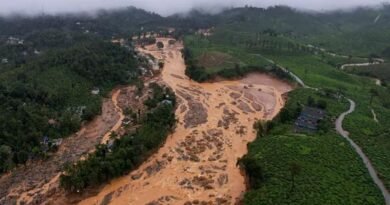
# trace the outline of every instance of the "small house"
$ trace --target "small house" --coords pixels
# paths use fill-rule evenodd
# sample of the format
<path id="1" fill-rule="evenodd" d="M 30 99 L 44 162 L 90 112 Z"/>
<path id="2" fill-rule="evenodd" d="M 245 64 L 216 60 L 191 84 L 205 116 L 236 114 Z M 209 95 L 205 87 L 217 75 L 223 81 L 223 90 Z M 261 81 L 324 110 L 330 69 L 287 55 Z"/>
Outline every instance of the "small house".
<path id="1" fill-rule="evenodd" d="M 99 95 L 100 93 L 100 89 L 99 88 L 95 88 L 91 90 L 91 94 L 95 95 Z"/>
<path id="2" fill-rule="evenodd" d="M 131 119 L 126 117 L 122 122 L 123 125 L 128 125 L 132 123 L 132 120 Z"/>
<path id="3" fill-rule="evenodd" d="M 112 152 L 112 148 L 113 150 L 115 140 L 114 139 L 110 139 L 107 143 L 107 147 L 109 152 Z"/>
<path id="4" fill-rule="evenodd" d="M 7 39 L 6 43 L 9 45 L 17 45 L 19 41 L 19 39 L 11 36 Z"/>
<path id="5" fill-rule="evenodd" d="M 41 144 L 46 145 L 50 144 L 49 143 L 49 138 L 46 136 L 44 136 L 42 141 Z"/>
<path id="6" fill-rule="evenodd" d="M 166 100 L 168 99 L 164 100 L 161 102 L 163 105 L 173 105 L 173 102 L 170 100 Z"/>
<path id="7" fill-rule="evenodd" d="M 51 142 L 51 146 L 54 147 L 58 147 L 62 144 L 63 140 L 64 139 L 53 139 Z"/>
<path id="8" fill-rule="evenodd" d="M 325 111 L 317 108 L 309 107 L 305 107 L 298 118 L 295 122 L 295 131 L 298 132 L 315 132 L 318 130 L 318 126 L 319 122 L 325 118 Z"/>

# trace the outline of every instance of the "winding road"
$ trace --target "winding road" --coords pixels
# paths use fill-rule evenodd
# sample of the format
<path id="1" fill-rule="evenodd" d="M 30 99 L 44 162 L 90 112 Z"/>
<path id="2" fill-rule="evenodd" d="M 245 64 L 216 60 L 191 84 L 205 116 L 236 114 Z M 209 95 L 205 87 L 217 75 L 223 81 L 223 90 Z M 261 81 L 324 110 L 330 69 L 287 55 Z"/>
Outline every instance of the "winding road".
<path id="1" fill-rule="evenodd" d="M 390 205 L 390 195 L 388 191 L 381 180 L 380 180 L 376 171 L 372 165 L 370 161 L 359 146 L 350 138 L 349 137 L 349 133 L 343 129 L 342 124 L 345 117 L 355 111 L 356 103 L 350 99 L 346 99 L 350 102 L 350 106 L 349 110 L 341 114 L 336 121 L 336 129 L 338 133 L 348 141 L 358 154 L 360 156 L 368 170 L 370 175 L 374 182 L 378 187 L 381 191 L 385 199 L 385 203 L 386 205 Z"/>
<path id="2" fill-rule="evenodd" d="M 345 117 L 350 114 L 354 112 L 356 107 L 356 103 L 352 100 L 347 98 L 350 103 L 350 109 L 340 115 L 336 121 L 336 128 L 337 132 L 349 142 L 363 161 L 365 165 L 368 170 L 370 175 L 374 182 L 381 191 L 383 196 L 385 200 L 385 205 L 390 205 L 390 195 L 384 184 L 379 177 L 375 169 L 372 165 L 368 157 L 364 153 L 360 147 L 349 137 L 349 133 L 343 129 L 342 124 Z M 319 90 L 319 88 L 314 88 L 306 85 L 303 80 L 293 73 L 282 66 L 277 64 L 272 60 L 260 55 L 259 55 L 271 63 L 274 64 L 287 73 L 300 85 L 304 88 L 314 89 L 315 90 Z M 376 58 L 373 63 L 346 64 L 342 65 L 341 67 L 342 71 L 345 67 L 354 66 L 367 66 L 371 65 L 384 63 L 383 59 Z M 328 53 L 334 56 L 348 57 L 332 53 Z M 375 120 L 376 118 L 375 114 L 374 116 Z"/>
<path id="3" fill-rule="evenodd" d="M 369 159 L 364 153 L 360 147 L 349 137 L 349 133 L 343 129 L 343 122 L 345 117 L 350 114 L 354 112 L 356 107 L 356 103 L 353 100 L 346 98 L 349 102 L 350 106 L 349 110 L 341 114 L 336 121 L 336 128 L 337 132 L 349 142 L 363 161 L 365 165 L 368 170 L 370 175 L 374 182 L 381 191 L 383 196 L 385 200 L 385 205 L 390 205 L 390 195 L 384 184 L 379 177 L 375 169 L 371 163 Z M 290 74 L 296 81 L 299 84 L 303 87 L 316 90 L 320 90 L 317 88 L 313 88 L 306 85 L 303 80 L 282 66 L 275 64 L 280 68 L 285 72 Z M 373 63 L 366 63 L 364 64 L 346 64 L 342 66 L 342 69 L 347 66 L 353 65 L 357 65 L 361 66 L 366 65 L 370 65 Z M 379 64 L 384 62 L 381 58 L 373 64 Z M 264 58 L 271 63 L 276 63 L 270 59 Z"/>

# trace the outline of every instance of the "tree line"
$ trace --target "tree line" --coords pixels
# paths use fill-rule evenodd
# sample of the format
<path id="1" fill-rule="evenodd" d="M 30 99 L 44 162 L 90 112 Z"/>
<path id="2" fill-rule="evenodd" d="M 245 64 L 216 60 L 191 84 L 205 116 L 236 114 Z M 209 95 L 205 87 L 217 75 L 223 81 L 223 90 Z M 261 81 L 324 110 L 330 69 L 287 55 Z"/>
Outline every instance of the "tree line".
<path id="1" fill-rule="evenodd" d="M 151 154 L 155 150 L 164 142 L 168 134 L 172 129 L 176 121 L 174 113 L 175 107 L 175 100 L 173 92 L 166 93 L 163 88 L 155 84 L 153 90 L 153 99 L 149 99 L 147 104 L 150 109 L 145 118 L 140 122 L 141 126 L 133 133 L 115 139 L 112 144 L 101 144 L 96 147 L 96 151 L 88 156 L 86 160 L 80 161 L 76 164 L 69 164 L 65 166 L 65 172 L 61 175 L 60 180 L 61 187 L 70 192 L 81 192 L 87 188 L 102 184 L 114 178 L 128 173 L 134 169 L 147 159 Z M 163 99 L 167 100 L 167 98 L 161 96 L 168 96 L 172 103 L 168 104 L 161 101 Z M 154 104 L 154 99 L 161 102 Z"/>
<path id="2" fill-rule="evenodd" d="M 132 54 L 126 49 L 99 40 L 93 42 L 79 43 L 66 49 L 52 50 L 18 67 L 14 67 L 4 70 L 0 74 L 0 173 L 8 171 L 18 164 L 22 164 L 31 159 L 43 157 L 48 154 L 42 148 L 42 140 L 46 137 L 50 139 L 65 137 L 79 129 L 82 121 L 90 120 L 101 111 L 102 98 L 114 85 L 132 83 L 139 74 L 136 68 L 137 63 Z M 91 90 L 98 87 L 101 91 L 101 95 L 92 95 Z"/>
<path id="3" fill-rule="evenodd" d="M 281 79 L 287 80 L 291 80 L 291 76 L 287 73 L 279 68 L 278 66 L 274 65 L 270 65 L 265 67 L 252 65 L 243 66 L 238 64 L 235 64 L 234 68 L 228 69 L 222 69 L 215 73 L 208 73 L 205 67 L 199 65 L 192 52 L 189 48 L 185 48 L 182 50 L 182 54 L 185 61 L 186 67 L 185 74 L 194 80 L 198 82 L 202 82 L 213 79 L 218 76 L 229 79 L 232 79 L 238 77 L 242 77 L 247 74 L 251 72 L 257 72 L 268 73 L 277 77 Z"/>

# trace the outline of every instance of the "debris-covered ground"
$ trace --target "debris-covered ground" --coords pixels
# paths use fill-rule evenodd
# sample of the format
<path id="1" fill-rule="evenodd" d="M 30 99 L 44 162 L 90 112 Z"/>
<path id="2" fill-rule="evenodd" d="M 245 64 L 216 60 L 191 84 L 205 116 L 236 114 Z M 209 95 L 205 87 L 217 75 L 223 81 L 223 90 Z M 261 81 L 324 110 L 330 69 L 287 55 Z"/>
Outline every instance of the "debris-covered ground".
<path id="1" fill-rule="evenodd" d="M 244 177 L 237 166 L 237 159 L 243 156 L 247 151 L 247 143 L 253 140 L 256 135 L 252 126 L 255 121 L 261 119 L 271 119 L 277 114 L 284 104 L 283 94 L 291 90 L 291 86 L 266 75 L 258 74 L 249 75 L 241 81 L 224 81 L 199 84 L 188 79 L 184 73 L 185 67 L 180 50 L 182 46 L 179 41 L 174 45 L 168 45 L 169 39 L 157 39 L 165 44 L 164 50 L 159 50 L 153 45 L 140 50 L 146 54 L 151 54 L 157 59 L 163 60 L 165 64 L 162 74 L 162 81 L 173 89 L 177 95 L 178 108 L 176 112 L 178 122 L 175 132 L 170 136 L 162 147 L 136 170 L 125 176 L 113 181 L 107 185 L 95 196 L 82 201 L 81 204 L 130 204 L 134 205 L 143 204 L 153 205 L 184 204 L 188 205 L 203 204 L 234 204 L 242 195 L 245 190 Z"/>
<path id="2" fill-rule="evenodd" d="M 111 133 L 114 132 L 121 136 L 127 133 L 132 132 L 139 126 L 137 119 L 143 115 L 147 110 L 144 101 L 149 98 L 151 93 L 150 83 L 159 83 L 157 79 L 152 78 L 147 80 L 141 91 L 139 91 L 136 86 L 129 86 L 116 89 L 112 92 L 111 99 L 105 99 L 103 103 L 102 114 L 98 116 L 91 122 L 86 124 L 75 134 L 64 139 L 58 151 L 52 154 L 46 160 L 29 162 L 26 166 L 16 168 L 11 174 L 5 175 L 0 178 L 0 204 L 32 204 L 36 205 L 45 204 L 64 204 L 75 203 L 84 197 L 83 196 L 71 197 L 67 198 L 63 190 L 59 188 L 59 177 L 63 168 L 66 163 L 74 163 L 83 158 L 89 153 L 93 151 L 96 145 L 100 143 L 108 143 Z"/>

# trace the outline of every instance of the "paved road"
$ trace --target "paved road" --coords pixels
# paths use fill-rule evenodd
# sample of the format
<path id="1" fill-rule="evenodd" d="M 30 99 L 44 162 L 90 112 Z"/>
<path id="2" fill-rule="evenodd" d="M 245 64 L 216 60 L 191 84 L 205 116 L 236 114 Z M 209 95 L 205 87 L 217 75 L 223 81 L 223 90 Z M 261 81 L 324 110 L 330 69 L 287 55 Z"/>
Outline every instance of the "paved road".
<path id="1" fill-rule="evenodd" d="M 378 187 L 381 191 L 385 199 L 386 205 L 390 205 L 390 196 L 389 192 L 386 188 L 383 183 L 379 178 L 376 171 L 372 165 L 370 161 L 359 146 L 351 139 L 349 137 L 349 133 L 343 129 L 342 124 L 345 117 L 353 112 L 354 112 L 356 106 L 355 102 L 349 99 L 348 100 L 350 103 L 350 108 L 347 112 L 342 113 L 336 121 L 336 128 L 337 132 L 347 140 L 352 146 L 361 158 L 363 161 L 368 170 L 370 175 L 374 182 Z"/>
<path id="2" fill-rule="evenodd" d="M 343 129 L 342 124 L 345 117 L 355 111 L 356 103 L 348 98 L 348 100 L 350 103 L 350 108 L 347 112 L 342 113 L 336 121 L 336 128 L 337 132 L 347 140 L 352 146 L 361 158 L 369 172 L 370 175 L 374 182 L 378 187 L 381 191 L 383 196 L 384 196 L 385 202 L 386 205 L 390 205 L 390 196 L 389 192 L 386 188 L 383 183 L 379 178 L 376 171 L 372 165 L 369 159 L 364 153 L 360 147 L 350 138 L 349 137 L 349 133 Z M 307 86 L 302 79 L 299 78 L 299 77 L 282 66 L 276 64 L 279 67 L 285 72 L 289 73 L 302 87 L 316 90 L 320 90 L 317 88 L 315 88 Z M 271 63 L 275 64 L 276 63 L 275 62 L 262 56 L 264 58 Z M 383 59 L 379 59 L 382 63 L 383 63 Z"/>
<path id="3" fill-rule="evenodd" d="M 371 63 L 367 62 L 368 63 L 361 63 L 349 64 L 345 64 L 341 66 L 342 71 L 343 70 L 347 67 L 364 67 L 372 65 L 378 65 L 384 63 L 381 61 L 375 61 Z"/>

